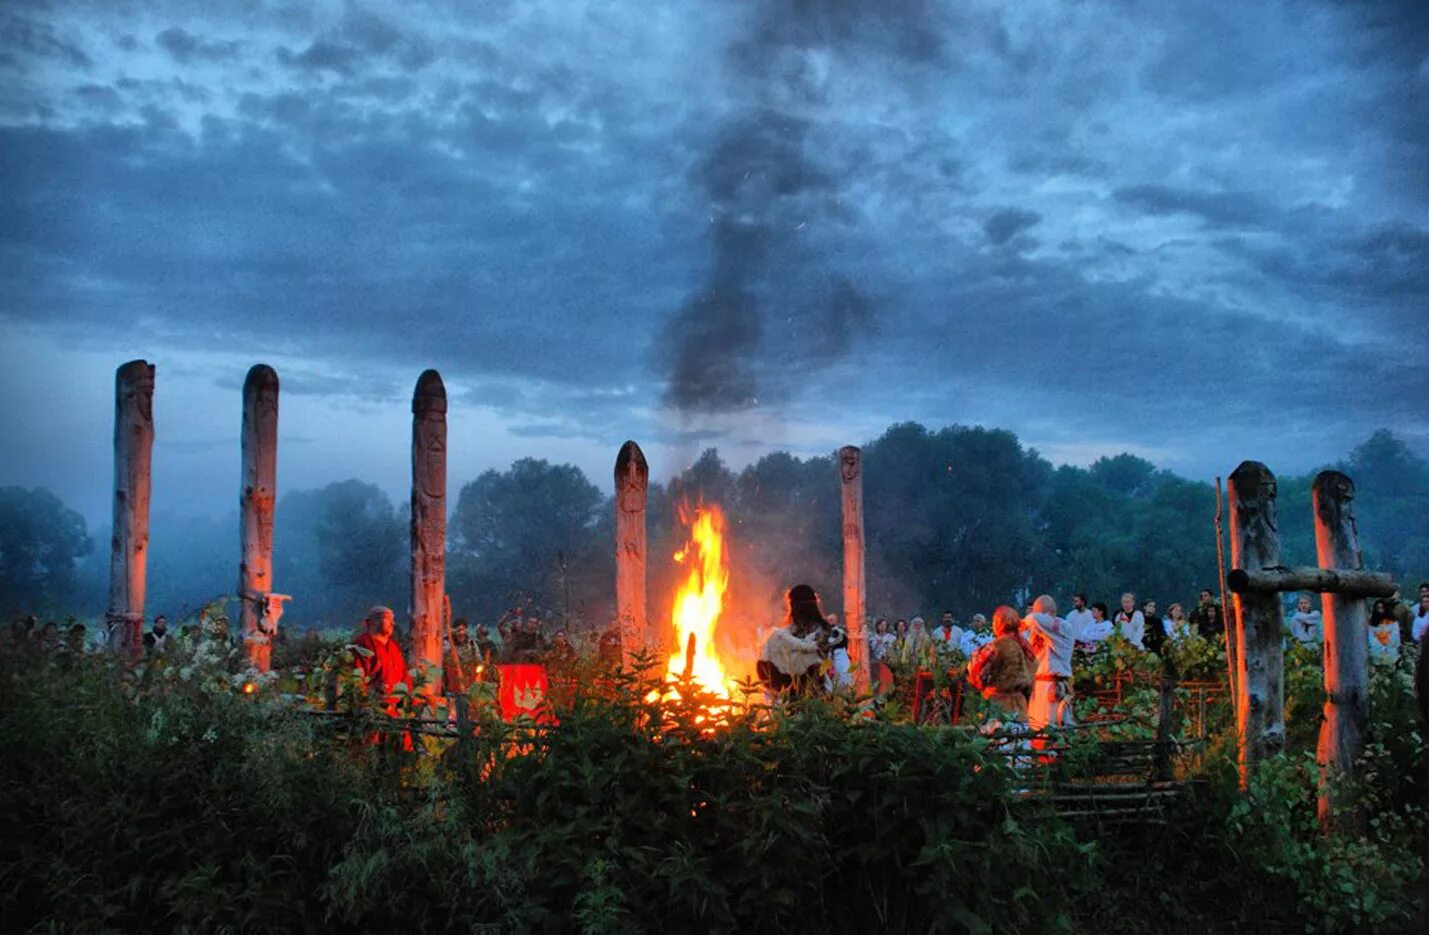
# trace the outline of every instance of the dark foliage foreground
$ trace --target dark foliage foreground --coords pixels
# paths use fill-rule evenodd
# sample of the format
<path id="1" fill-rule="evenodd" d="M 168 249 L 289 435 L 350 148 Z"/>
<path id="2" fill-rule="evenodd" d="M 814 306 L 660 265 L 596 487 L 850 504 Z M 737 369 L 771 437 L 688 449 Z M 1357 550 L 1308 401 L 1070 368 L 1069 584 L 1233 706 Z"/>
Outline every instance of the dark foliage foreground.
<path id="1" fill-rule="evenodd" d="M 123 678 L 103 660 L 50 661 L 7 650 L 0 657 L 0 892 L 6 931 L 64 931 L 775 932 L 790 931 L 1196 931 L 1413 930 L 1411 894 L 1419 864 L 1405 844 L 1424 828 L 1403 772 L 1423 767 L 1423 742 L 1374 749 L 1385 771 L 1373 831 L 1323 842 L 1314 832 L 1312 791 L 1301 759 L 1273 762 L 1249 798 L 1237 796 L 1230 776 L 1214 769 L 1180 817 L 1154 834 L 1112 835 L 1072 828 L 1012 793 L 1020 779 L 969 735 L 858 718 L 821 703 L 796 712 L 741 711 L 713 732 L 689 708 L 648 706 L 633 683 L 565 710 L 560 727 L 529 743 L 486 721 L 470 748 L 420 736 L 412 753 L 395 743 L 368 745 L 363 729 L 298 714 L 270 695 L 245 696 L 199 660 L 152 666 Z"/>

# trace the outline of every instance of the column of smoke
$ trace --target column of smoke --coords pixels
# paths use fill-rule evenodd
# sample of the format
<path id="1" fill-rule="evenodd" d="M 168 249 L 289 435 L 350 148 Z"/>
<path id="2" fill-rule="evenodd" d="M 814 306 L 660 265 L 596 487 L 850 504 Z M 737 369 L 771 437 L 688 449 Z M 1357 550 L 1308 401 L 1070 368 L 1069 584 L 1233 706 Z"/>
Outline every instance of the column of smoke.
<path id="1" fill-rule="evenodd" d="M 843 200 L 847 170 L 828 159 L 814 159 L 811 137 L 820 128 L 807 116 L 827 105 L 818 58 L 831 54 L 851 67 L 878 66 L 869 56 L 931 57 L 938 54 L 940 42 L 928 25 L 932 8 L 919 1 L 892 8 L 843 0 L 796 0 L 762 7 L 725 51 L 725 79 L 732 98 L 748 102 L 712 134 L 707 150 L 688 170 L 694 196 L 710 229 L 711 271 L 670 317 L 655 349 L 666 380 L 662 403 L 682 435 L 712 425 L 735 431 L 746 425 L 768 443 L 778 444 L 772 416 L 804 387 L 817 389 L 822 372 L 846 357 L 875 332 L 877 308 L 848 272 L 819 247 L 856 234 L 856 217 Z M 836 532 L 831 536 L 766 536 L 759 543 L 744 540 L 739 524 L 732 524 L 732 605 L 722 622 L 726 657 L 753 659 L 763 633 L 782 619 L 784 591 L 797 579 L 819 590 L 827 611 L 840 611 L 841 556 Z M 838 478 L 832 457 L 828 459 L 828 493 L 800 509 L 826 512 L 835 525 L 839 512 Z M 906 593 L 906 589 L 886 581 L 874 593 Z M 875 556 L 870 556 L 870 575 L 882 570 Z"/>

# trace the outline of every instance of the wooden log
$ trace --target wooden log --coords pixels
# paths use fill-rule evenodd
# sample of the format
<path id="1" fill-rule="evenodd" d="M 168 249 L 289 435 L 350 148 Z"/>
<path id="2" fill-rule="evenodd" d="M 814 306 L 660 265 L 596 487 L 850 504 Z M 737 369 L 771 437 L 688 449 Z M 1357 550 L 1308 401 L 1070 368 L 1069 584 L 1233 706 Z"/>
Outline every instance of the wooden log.
<path id="1" fill-rule="evenodd" d="M 435 370 L 426 370 L 418 379 L 413 399 L 411 526 L 411 583 L 412 651 L 415 664 L 427 668 L 426 692 L 432 695 L 439 693 L 441 688 L 442 636 L 445 602 L 447 398 L 442 378 Z"/>
<path id="2" fill-rule="evenodd" d="M 861 450 L 855 446 L 843 446 L 838 452 L 842 496 L 843 564 L 843 609 L 854 687 L 860 695 L 869 691 L 868 648 L 865 630 L 866 598 L 864 529 L 861 466 Z"/>
<path id="3" fill-rule="evenodd" d="M 143 360 L 133 360 L 119 367 L 116 373 L 116 410 L 114 440 L 114 492 L 109 597 L 106 618 L 110 648 L 131 661 L 141 653 L 146 590 L 146 569 L 149 533 L 152 453 L 154 434 L 152 407 L 156 367 Z"/>
<path id="4" fill-rule="evenodd" d="M 1325 703 L 1317 753 L 1321 771 L 1317 814 L 1327 832 L 1337 825 L 1354 826 L 1353 796 L 1346 784 L 1356 778 L 1356 762 L 1363 751 L 1369 720 L 1369 673 L 1367 639 L 1367 612 L 1364 600 L 1356 593 L 1326 589 L 1323 593 Z M 1318 473 L 1312 485 L 1317 559 L 1324 570 L 1357 571 L 1364 567 L 1352 507 L 1355 491 L 1351 478 L 1335 470 Z"/>
<path id="5" fill-rule="evenodd" d="M 646 570 L 647 538 L 646 514 L 649 471 L 645 456 L 636 442 L 629 440 L 620 448 L 614 470 L 615 491 L 616 609 L 623 656 L 627 664 L 645 647 L 650 636 L 647 630 L 647 574 Z"/>
<path id="6" fill-rule="evenodd" d="M 1391 575 L 1357 569 L 1325 567 L 1297 567 L 1264 568 L 1254 572 L 1239 568 L 1233 569 L 1228 578 L 1228 586 L 1236 593 L 1272 594 L 1304 591 L 1308 592 L 1331 593 L 1350 598 L 1389 597 L 1398 587 Z"/>
<path id="7" fill-rule="evenodd" d="M 244 382 L 241 436 L 239 611 L 245 650 L 250 666 L 263 673 L 270 669 L 272 644 L 281 610 L 281 601 L 271 601 L 274 510 L 276 491 L 276 463 L 279 381 L 273 368 L 260 363 L 250 369 Z"/>
<path id="8" fill-rule="evenodd" d="M 1283 749 L 1285 736 L 1283 713 L 1283 609 L 1278 594 L 1251 593 L 1235 594 L 1237 656 L 1236 703 L 1240 776 L 1243 789 L 1259 761 Z M 1228 478 L 1228 498 L 1231 529 L 1231 555 L 1233 567 L 1256 573 L 1267 567 L 1280 567 L 1280 545 L 1275 506 L 1277 486 L 1273 473 L 1260 462 L 1243 461 Z"/>

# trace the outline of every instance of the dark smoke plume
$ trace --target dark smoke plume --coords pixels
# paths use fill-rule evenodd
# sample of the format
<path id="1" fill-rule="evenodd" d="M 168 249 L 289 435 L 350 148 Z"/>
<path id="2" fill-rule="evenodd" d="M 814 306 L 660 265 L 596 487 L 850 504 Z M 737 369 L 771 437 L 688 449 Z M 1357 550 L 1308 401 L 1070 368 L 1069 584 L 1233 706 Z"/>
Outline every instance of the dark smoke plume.
<path id="1" fill-rule="evenodd" d="M 713 136 L 708 150 L 689 175 L 710 216 L 712 273 L 668 321 L 656 348 L 667 377 L 664 403 L 684 414 L 738 411 L 787 394 L 810 370 L 845 356 L 857 338 L 874 330 L 877 307 L 851 277 L 809 246 L 810 222 L 847 222 L 851 214 L 839 199 L 844 184 L 839 167 L 811 155 L 810 135 L 819 128 L 790 112 L 820 102 L 824 92 L 806 54 L 814 49 L 843 55 L 848 67 L 859 67 L 865 58 L 891 55 L 925 61 L 937 56 L 941 47 L 924 3 L 881 5 L 835 0 L 802 0 L 768 6 L 751 24 L 748 35 L 729 46 L 726 56 L 731 85 L 758 102 L 728 120 Z"/>

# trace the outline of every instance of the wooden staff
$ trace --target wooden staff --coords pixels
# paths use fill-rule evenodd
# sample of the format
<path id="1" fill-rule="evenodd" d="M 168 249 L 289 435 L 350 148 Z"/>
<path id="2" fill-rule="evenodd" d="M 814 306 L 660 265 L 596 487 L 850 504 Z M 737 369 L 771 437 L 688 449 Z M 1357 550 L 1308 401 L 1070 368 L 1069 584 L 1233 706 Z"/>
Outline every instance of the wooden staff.
<path id="1" fill-rule="evenodd" d="M 439 673 L 442 665 L 442 621 L 445 593 L 447 398 L 442 378 L 435 370 L 427 370 L 419 377 L 413 397 L 411 527 L 411 605 L 413 632 L 413 655 L 418 664 Z M 440 693 L 441 685 L 428 680 L 426 691 L 430 697 Z"/>
<path id="2" fill-rule="evenodd" d="M 146 590 L 146 571 L 154 430 L 152 407 L 156 367 L 143 360 L 133 360 L 119 367 L 116 373 L 116 411 L 114 437 L 114 493 L 109 596 L 106 621 L 111 649 L 130 660 L 136 659 L 141 652 Z"/>
<path id="3" fill-rule="evenodd" d="M 862 695 L 869 690 L 868 649 L 865 634 L 865 556 L 861 465 L 861 450 L 855 446 L 844 446 L 838 451 L 842 497 L 844 559 L 843 564 L 843 607 L 847 640 L 855 690 Z"/>
<path id="4" fill-rule="evenodd" d="M 1278 594 L 1248 593 L 1235 596 L 1237 658 L 1236 707 L 1239 742 L 1239 761 L 1242 787 L 1247 786 L 1254 768 L 1262 759 L 1281 750 L 1284 744 L 1283 697 L 1283 608 Z M 1280 565 L 1280 546 L 1275 507 L 1277 484 L 1273 473 L 1262 463 L 1247 461 L 1238 466 L 1228 479 L 1228 497 L 1231 528 L 1231 556 L 1233 565 L 1252 573 Z"/>
<path id="5" fill-rule="evenodd" d="M 269 671 L 273 639 L 276 635 L 277 621 L 269 607 L 272 590 L 272 558 L 275 497 L 279 380 L 273 368 L 260 363 L 250 369 L 244 382 L 241 436 L 239 611 L 245 651 L 251 667 L 261 672 Z"/>
<path id="6" fill-rule="evenodd" d="M 648 464 L 639 446 L 632 440 L 624 443 L 615 461 L 614 477 L 616 493 L 615 502 L 616 595 L 617 617 L 624 659 L 628 666 L 647 641 L 647 575 L 646 570 L 647 536 L 646 513 L 648 490 Z"/>
<path id="7" fill-rule="evenodd" d="M 1219 615 L 1226 646 L 1226 658 L 1228 670 L 1228 687 L 1232 698 L 1236 697 L 1237 687 L 1237 658 L 1235 650 L 1235 634 L 1231 628 L 1235 625 L 1227 618 L 1232 612 L 1231 606 L 1228 600 L 1224 550 L 1223 507 L 1222 479 L 1217 475 L 1216 482 L 1217 507 L 1214 520 L 1218 563 L 1218 582 L 1221 601 Z"/>
<path id="8" fill-rule="evenodd" d="M 1322 591 L 1324 634 L 1324 669 L 1326 697 L 1317 754 L 1321 775 L 1317 814 L 1326 831 L 1338 821 L 1353 825 L 1353 791 L 1347 787 L 1357 775 L 1356 763 L 1363 750 L 1369 719 L 1369 681 L 1366 608 L 1363 598 L 1353 593 Z M 1360 570 L 1363 566 L 1352 504 L 1355 492 L 1352 480 L 1338 471 L 1325 471 L 1316 476 L 1312 486 L 1317 556 L 1321 568 Z"/>

